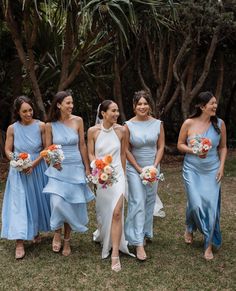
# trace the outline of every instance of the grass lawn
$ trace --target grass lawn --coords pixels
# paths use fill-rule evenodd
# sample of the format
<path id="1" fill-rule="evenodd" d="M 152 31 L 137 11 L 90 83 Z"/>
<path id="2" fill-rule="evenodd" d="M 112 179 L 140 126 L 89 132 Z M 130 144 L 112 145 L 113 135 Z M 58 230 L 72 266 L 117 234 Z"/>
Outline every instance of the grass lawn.
<path id="1" fill-rule="evenodd" d="M 214 261 L 206 262 L 203 258 L 203 243 L 201 234 L 195 233 L 193 246 L 185 245 L 183 240 L 185 213 L 185 194 L 183 188 L 181 173 L 181 163 L 173 157 L 169 157 L 167 162 L 162 164 L 162 170 L 165 175 L 165 182 L 161 183 L 159 190 L 159 194 L 165 206 L 166 215 L 164 219 L 154 217 L 154 238 L 152 243 L 148 244 L 146 248 L 149 259 L 142 263 L 131 257 L 121 255 L 122 271 L 118 273 L 110 272 L 110 259 L 101 260 L 101 252 L 100 245 L 92 242 L 92 231 L 96 229 L 94 201 L 89 206 L 89 214 L 90 218 L 89 231 L 85 234 L 72 234 L 72 255 L 66 258 L 51 251 L 51 244 L 52 234 L 43 234 L 43 240 L 40 245 L 26 244 L 26 257 L 20 261 L 14 260 L 14 242 L 0 239 L 0 290 L 62 290 L 66 291 L 73 290 L 236 290 L 236 226 L 235 222 L 236 214 L 236 155 L 232 154 L 228 157 L 225 174 L 222 186 L 222 203 L 221 224 L 223 240 L 222 248 L 216 253 Z M 2 202 L 2 185 L 0 197 Z"/>

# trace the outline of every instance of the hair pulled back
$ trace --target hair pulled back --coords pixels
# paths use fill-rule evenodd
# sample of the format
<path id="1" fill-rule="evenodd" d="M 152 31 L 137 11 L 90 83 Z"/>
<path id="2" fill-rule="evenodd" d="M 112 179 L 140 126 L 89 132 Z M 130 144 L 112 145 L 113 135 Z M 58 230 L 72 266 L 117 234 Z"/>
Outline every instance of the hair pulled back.
<path id="1" fill-rule="evenodd" d="M 22 104 L 25 103 L 29 104 L 32 108 L 33 109 L 33 113 L 35 113 L 34 106 L 32 101 L 29 97 L 22 95 L 23 96 L 19 96 L 14 100 L 13 107 L 13 120 L 16 121 L 21 121 L 21 118 L 19 112 Z"/>

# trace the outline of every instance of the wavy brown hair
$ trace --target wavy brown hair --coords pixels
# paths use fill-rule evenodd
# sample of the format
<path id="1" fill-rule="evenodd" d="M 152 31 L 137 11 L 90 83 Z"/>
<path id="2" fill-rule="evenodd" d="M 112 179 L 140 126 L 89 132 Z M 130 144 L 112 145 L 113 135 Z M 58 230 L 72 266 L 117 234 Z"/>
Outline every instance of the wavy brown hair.
<path id="1" fill-rule="evenodd" d="M 191 114 L 189 118 L 199 117 L 202 113 L 201 107 L 206 105 L 211 99 L 214 95 L 212 92 L 208 91 L 204 92 L 201 92 L 198 96 L 196 100 L 195 111 Z M 217 120 L 217 116 L 211 116 L 211 118 L 210 119 L 213 126 L 217 133 L 220 134 L 221 132 L 220 128 L 219 128 Z"/>
<path id="2" fill-rule="evenodd" d="M 71 93 L 66 91 L 60 91 L 58 92 L 57 92 L 53 99 L 52 103 L 51 104 L 48 116 L 47 122 L 55 122 L 59 120 L 61 116 L 61 114 L 60 110 L 57 105 L 58 103 L 61 104 L 66 97 L 71 96 Z"/>
<path id="3" fill-rule="evenodd" d="M 151 96 L 151 95 L 148 91 L 144 90 L 141 90 L 134 93 L 133 101 L 133 105 L 134 109 L 135 109 L 140 99 L 143 98 L 146 100 L 150 108 L 150 114 L 152 114 L 153 108 L 153 102 Z"/>

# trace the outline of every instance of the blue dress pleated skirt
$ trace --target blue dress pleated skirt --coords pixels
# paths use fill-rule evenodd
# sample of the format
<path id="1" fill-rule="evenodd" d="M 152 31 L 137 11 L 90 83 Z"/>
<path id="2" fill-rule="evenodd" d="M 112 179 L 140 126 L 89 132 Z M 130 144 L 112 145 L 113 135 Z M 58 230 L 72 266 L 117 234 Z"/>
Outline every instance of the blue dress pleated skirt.
<path id="1" fill-rule="evenodd" d="M 29 175 L 19 172 L 15 168 L 10 167 L 4 195 L 2 211 L 2 222 L 1 237 L 13 240 L 19 239 L 26 240 L 32 240 L 41 231 L 50 231 L 50 203 L 49 198 L 44 195 L 42 191 L 47 182 L 47 177 L 43 174 L 47 167 L 44 161 L 41 161 L 33 170 L 33 172 Z M 28 152 L 31 156 L 31 160 L 37 159 L 42 148 L 41 134 L 39 125 L 39 121 L 35 120 L 33 124 L 25 126 L 17 122 L 13 124 L 14 130 L 14 152 L 18 153 L 23 152 Z"/>
<path id="2" fill-rule="evenodd" d="M 60 171 L 51 166 L 47 170 L 45 173 L 48 178 L 48 182 L 43 191 L 46 195 L 50 196 L 51 214 L 50 224 L 52 230 L 56 230 L 62 227 L 64 223 L 68 223 L 73 231 L 84 232 L 87 230 L 88 217 L 87 210 L 87 203 L 94 199 L 94 195 L 91 191 L 86 182 L 85 169 L 82 160 L 78 145 L 79 139 L 78 133 L 74 129 L 69 127 L 58 121 L 51 123 L 52 127 L 53 143 L 56 144 L 60 144 L 64 153 L 65 158 L 62 163 L 62 170 Z"/>

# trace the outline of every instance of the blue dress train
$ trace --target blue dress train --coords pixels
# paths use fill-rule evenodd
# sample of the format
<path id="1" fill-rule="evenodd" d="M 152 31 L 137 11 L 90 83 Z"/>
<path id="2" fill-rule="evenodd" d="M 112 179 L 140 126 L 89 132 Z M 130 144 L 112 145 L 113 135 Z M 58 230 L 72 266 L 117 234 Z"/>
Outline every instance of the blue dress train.
<path id="1" fill-rule="evenodd" d="M 156 198 L 158 183 L 156 182 L 151 185 L 143 185 L 138 172 L 136 170 L 128 161 L 127 163 L 128 198 L 128 211 L 125 226 L 125 236 L 130 245 L 139 246 L 143 245 L 145 237 L 152 238 L 153 236 L 153 214 Z M 130 121 L 126 122 L 130 133 L 130 137 L 131 151 L 138 164 L 142 167 L 154 165 L 154 163 L 157 151 L 157 141 L 159 137 L 161 121 L 156 119 L 151 119 L 146 121 Z"/>
<path id="2" fill-rule="evenodd" d="M 222 239 L 220 229 L 220 183 L 216 182 L 216 177 L 220 164 L 217 148 L 220 141 L 221 135 L 216 132 L 212 124 L 211 124 L 207 131 L 200 136 L 211 139 L 212 143 L 212 147 L 209 151 L 206 158 L 202 159 L 195 155 L 189 154 L 185 155 L 183 167 L 183 175 L 185 187 L 187 195 L 186 222 L 188 232 L 192 233 L 198 229 L 204 236 L 204 247 L 205 249 L 211 244 L 218 248 L 220 247 Z M 222 120 L 218 119 L 218 126 L 221 127 Z"/>
<path id="3" fill-rule="evenodd" d="M 31 174 L 27 175 L 22 172 L 18 172 L 15 168 L 10 167 L 5 189 L 2 211 L 2 222 L 1 237 L 11 240 L 21 239 L 24 240 L 32 240 L 37 235 L 39 231 L 50 231 L 50 204 L 49 199 L 42 194 L 42 191 L 47 182 L 47 177 L 43 174 L 47 167 L 43 159 L 33 170 Z M 31 125 L 23 125 L 19 122 L 15 122 L 13 125 L 14 131 L 14 153 L 26 152 L 31 155 L 31 160 L 37 159 L 42 148 L 42 142 L 39 121 L 35 120 Z"/>
<path id="4" fill-rule="evenodd" d="M 62 163 L 62 170 L 60 171 L 51 166 L 47 170 L 45 173 L 48 177 L 48 183 L 44 189 L 43 192 L 50 195 L 51 207 L 51 218 L 50 223 L 52 230 L 56 230 L 62 227 L 64 223 L 68 223 L 73 231 L 84 232 L 87 230 L 86 224 L 88 223 L 87 206 L 87 202 L 91 201 L 94 197 L 94 195 L 91 191 L 86 182 L 85 170 L 80 152 L 78 147 L 79 139 L 78 132 L 72 128 L 65 125 L 61 122 L 51 122 L 52 128 L 53 144 L 60 144 L 64 153 L 65 158 Z"/>

